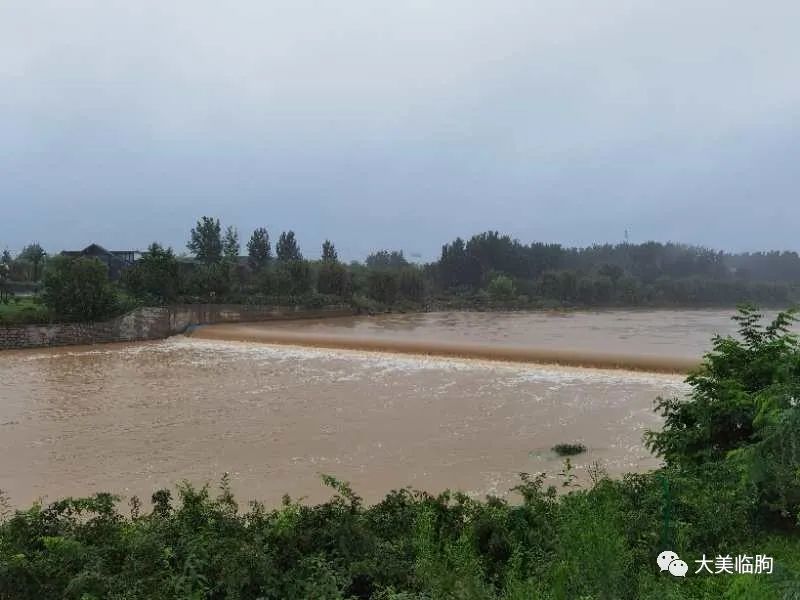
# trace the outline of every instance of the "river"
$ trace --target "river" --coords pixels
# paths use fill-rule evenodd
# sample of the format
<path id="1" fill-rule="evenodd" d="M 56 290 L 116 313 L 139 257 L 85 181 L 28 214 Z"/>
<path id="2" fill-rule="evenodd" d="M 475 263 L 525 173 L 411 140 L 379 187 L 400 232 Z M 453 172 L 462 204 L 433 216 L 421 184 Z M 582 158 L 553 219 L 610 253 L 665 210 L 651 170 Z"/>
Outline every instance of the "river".
<path id="1" fill-rule="evenodd" d="M 374 502 L 391 489 L 406 486 L 435 491 L 454 487 L 474 495 L 503 494 L 518 481 L 518 472 L 545 472 L 555 485 L 563 462 L 549 450 L 555 443 L 581 441 L 589 451 L 573 459 L 579 484 L 586 481 L 587 467 L 596 463 L 612 475 L 655 467 L 659 462 L 642 447 L 643 431 L 660 426 L 651 406 L 658 395 L 681 395 L 687 390 L 680 374 L 599 369 L 268 344 L 251 341 L 266 331 L 413 342 L 423 347 L 430 342 L 633 355 L 698 360 L 714 333 L 731 333 L 730 311 L 611 311 L 578 313 L 438 313 L 349 318 L 200 328 L 192 337 L 179 336 L 159 342 L 0 352 L 0 487 L 15 506 L 102 491 L 148 499 L 153 491 L 185 479 L 195 484 L 216 483 L 226 471 L 240 500 L 257 499 L 274 506 L 285 493 L 317 502 L 329 496 L 318 475 L 325 472 L 351 482 L 357 493 Z"/>

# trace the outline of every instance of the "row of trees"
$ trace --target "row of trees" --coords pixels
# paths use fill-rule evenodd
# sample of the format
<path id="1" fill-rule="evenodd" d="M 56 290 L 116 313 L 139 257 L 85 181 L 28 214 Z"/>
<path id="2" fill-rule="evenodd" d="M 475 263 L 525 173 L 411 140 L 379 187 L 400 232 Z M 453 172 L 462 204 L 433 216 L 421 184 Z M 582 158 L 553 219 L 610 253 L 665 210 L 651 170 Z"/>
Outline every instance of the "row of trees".
<path id="1" fill-rule="evenodd" d="M 206 264 L 214 264 L 225 260 L 237 262 L 241 251 L 238 231 L 234 226 L 228 226 L 223 233 L 219 219 L 203 216 L 191 230 L 187 248 L 198 260 Z M 254 269 L 266 266 L 273 259 L 269 234 L 266 228 L 260 227 L 254 230 L 247 244 L 249 266 Z M 284 262 L 302 260 L 302 255 L 292 230 L 281 233 L 275 248 L 277 260 Z M 336 253 L 332 244 L 327 239 L 323 245 L 323 259 L 336 260 Z"/>
<path id="2" fill-rule="evenodd" d="M 0 255 L 0 265 L 4 265 L 4 269 L 10 281 L 25 282 L 34 282 L 39 281 L 43 274 L 48 256 L 42 247 L 38 242 L 33 242 L 23 248 L 21 252 L 14 258 L 6 248 Z"/>
<path id="3" fill-rule="evenodd" d="M 444 245 L 436 268 L 439 279 L 444 287 L 485 285 L 493 272 L 501 272 L 518 279 L 534 279 L 549 271 L 572 271 L 580 273 L 597 273 L 615 279 L 627 275 L 645 283 L 652 283 L 662 278 L 678 279 L 696 277 L 711 279 L 749 281 L 800 282 L 800 256 L 795 252 L 784 252 L 729 254 L 702 247 L 669 243 L 648 242 L 641 244 L 596 245 L 583 248 L 565 248 L 558 244 L 531 243 L 527 245 L 495 231 L 488 231 L 471 237 L 466 241 L 460 238 Z"/>
<path id="4" fill-rule="evenodd" d="M 426 271 L 435 291 L 446 296 L 456 292 L 465 295 L 482 292 L 494 298 L 538 299 L 556 304 L 593 306 L 624 305 L 677 305 L 730 304 L 749 301 L 773 305 L 797 301 L 800 281 L 800 257 L 794 252 L 731 255 L 695 246 L 649 242 L 642 244 L 599 245 L 583 248 L 565 248 L 557 244 L 532 243 L 527 245 L 495 231 L 488 231 L 464 240 L 459 238 L 443 246 L 439 261 L 427 266 Z"/>
<path id="5" fill-rule="evenodd" d="M 320 305 L 335 302 L 351 302 L 369 307 L 373 303 L 392 305 L 401 302 L 421 303 L 426 295 L 422 269 L 407 262 L 400 251 L 381 251 L 369 256 L 366 265 L 341 263 L 334 244 L 326 239 L 322 245 L 320 260 L 305 260 L 293 231 L 281 232 L 273 255 L 269 232 L 263 226 L 254 230 L 246 244 L 247 254 L 242 257 L 238 231 L 232 227 L 223 228 L 218 218 L 202 217 L 190 231 L 187 244 L 191 257 L 177 255 L 172 248 L 153 242 L 133 266 L 125 269 L 119 282 L 109 282 L 107 266 L 95 258 L 58 256 L 48 259 L 46 269 L 42 267 L 46 257 L 38 244 L 32 245 L 14 259 L 7 253 L 0 265 L 0 288 L 5 292 L 16 268 L 23 264 L 35 265 L 29 280 L 42 280 L 40 299 L 53 319 L 87 321 L 109 317 L 138 303 L 219 302 Z M 44 274 L 43 278 L 35 271 L 41 268 Z"/>
<path id="6" fill-rule="evenodd" d="M 177 300 L 220 300 L 248 302 L 294 302 L 352 301 L 356 297 L 392 305 L 400 300 L 419 302 L 423 300 L 425 288 L 422 269 L 407 262 L 401 252 L 381 251 L 369 256 L 365 265 L 354 263 L 346 265 L 341 262 L 334 244 L 328 239 L 322 243 L 320 260 L 305 260 L 292 230 L 280 233 L 273 256 L 268 229 L 260 227 L 253 231 L 246 245 L 247 256 L 240 256 L 239 235 L 234 227 L 223 228 L 219 220 L 203 216 L 190 231 L 187 248 L 195 258 L 187 259 L 176 256 L 172 249 L 153 243 L 138 263 L 124 274 L 122 284 L 125 289 L 143 300 L 169 302 Z"/>
<path id="7" fill-rule="evenodd" d="M 444 289 L 456 287 L 484 288 L 497 272 L 514 278 L 532 280 L 549 271 L 572 271 L 576 273 L 605 275 L 614 281 L 626 275 L 645 283 L 653 283 L 660 279 L 683 279 L 693 277 L 718 280 L 795 283 L 800 281 L 800 256 L 795 252 L 726 253 L 698 246 L 655 242 L 594 245 L 582 248 L 569 248 L 556 244 L 535 243 L 526 244 L 496 231 L 489 231 L 472 236 L 469 240 L 458 238 L 443 246 L 439 260 L 429 265 L 430 278 Z M 187 248 L 199 261 L 210 265 L 226 259 L 234 261 L 239 258 L 241 251 L 238 231 L 232 225 L 223 229 L 219 219 L 203 216 L 191 230 Z M 9 265 L 11 281 L 38 281 L 43 273 L 47 255 L 39 243 L 33 242 L 13 258 L 7 249 L 0 254 L 0 264 Z M 273 259 L 272 248 L 268 231 L 262 227 L 254 230 L 245 246 L 251 268 L 263 267 Z M 299 260 L 303 258 L 293 231 L 282 232 L 275 246 L 275 258 L 280 261 Z M 372 268 L 400 268 L 409 266 L 402 252 L 381 250 L 367 257 L 365 265 Z M 327 240 L 323 245 L 322 260 L 338 260 L 335 249 Z"/>
<path id="8" fill-rule="evenodd" d="M 126 270 L 118 287 L 105 285 L 106 290 L 92 293 L 107 300 L 85 302 L 89 308 L 66 309 L 62 303 L 52 309 L 64 318 L 98 318 L 101 306 L 110 306 L 108 289 L 127 294 L 140 303 L 190 302 L 317 303 L 336 301 L 385 304 L 434 302 L 457 307 L 496 303 L 519 306 L 669 306 L 730 305 L 747 301 L 767 305 L 786 305 L 800 300 L 800 260 L 794 252 L 729 255 L 699 247 L 660 243 L 601 245 L 584 248 L 565 248 L 556 244 L 525 244 L 493 230 L 443 245 L 440 260 L 426 265 L 410 264 L 401 251 L 381 250 L 369 255 L 364 262 L 341 263 L 334 243 L 325 239 L 319 260 L 305 259 L 293 230 L 281 232 L 273 248 L 268 230 L 259 226 L 249 236 L 243 257 L 237 229 L 223 226 L 218 219 L 204 216 L 190 230 L 186 247 L 192 256 L 179 256 L 170 248 L 154 242 L 133 267 Z M 40 245 L 34 242 L 14 258 L 6 251 L 0 258 L 0 283 L 3 299 L 7 301 L 9 282 L 45 280 L 45 299 L 52 298 L 55 281 L 65 281 L 66 260 L 49 259 Z M 100 281 L 103 265 L 78 269 L 89 279 Z M 60 296 L 71 303 L 70 292 Z"/>

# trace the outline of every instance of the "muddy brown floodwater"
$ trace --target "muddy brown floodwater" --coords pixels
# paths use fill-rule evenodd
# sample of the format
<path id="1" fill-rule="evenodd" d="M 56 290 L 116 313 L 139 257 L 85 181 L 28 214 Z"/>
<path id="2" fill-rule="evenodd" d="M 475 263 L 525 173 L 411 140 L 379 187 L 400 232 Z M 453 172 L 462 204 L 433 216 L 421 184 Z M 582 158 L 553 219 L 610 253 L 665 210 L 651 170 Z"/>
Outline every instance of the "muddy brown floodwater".
<path id="1" fill-rule="evenodd" d="M 651 406 L 657 396 L 685 393 L 681 375 L 581 368 L 265 344 L 244 340 L 266 330 L 424 343 L 439 342 L 698 359 L 713 333 L 732 331 L 729 311 L 615 311 L 561 316 L 546 314 L 433 313 L 258 325 L 201 327 L 193 337 L 177 337 L 157 342 L 0 353 L 0 485 L 15 506 L 102 491 L 148 498 L 153 491 L 185 479 L 194 483 L 215 482 L 227 471 L 240 498 L 276 504 L 284 493 L 318 502 L 330 495 L 318 478 L 324 472 L 349 481 L 370 502 L 378 499 L 389 490 L 407 485 L 432 491 L 455 487 L 476 495 L 504 493 L 518 481 L 518 472 L 546 472 L 556 478 L 562 462 L 548 450 L 558 442 L 582 441 L 590 451 L 573 459 L 580 479 L 585 479 L 585 468 L 595 460 L 611 474 L 650 468 L 659 463 L 642 446 L 643 430 L 660 426 Z"/>

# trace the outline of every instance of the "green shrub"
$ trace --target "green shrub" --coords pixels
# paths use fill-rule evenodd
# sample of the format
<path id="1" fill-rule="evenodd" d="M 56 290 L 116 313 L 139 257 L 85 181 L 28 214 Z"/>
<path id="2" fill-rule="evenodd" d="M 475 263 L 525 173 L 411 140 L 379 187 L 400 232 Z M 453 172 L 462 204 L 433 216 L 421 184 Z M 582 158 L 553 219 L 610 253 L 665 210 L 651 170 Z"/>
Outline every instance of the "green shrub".
<path id="1" fill-rule="evenodd" d="M 798 429 L 800 416 L 800 340 L 789 330 L 795 319 L 793 311 L 782 312 L 766 327 L 760 323 L 762 316 L 753 306 L 743 306 L 733 318 L 739 325 L 739 337 L 714 337 L 712 351 L 706 354 L 702 365 L 686 379 L 692 390 L 688 398 L 657 399 L 656 408 L 664 418 L 663 430 L 647 432 L 647 445 L 669 465 L 690 468 L 711 464 L 730 463 L 738 468 L 742 479 L 748 481 L 767 512 L 777 513 L 783 518 L 796 520 L 800 511 L 800 435 Z"/>
<path id="2" fill-rule="evenodd" d="M 98 321 L 109 317 L 119 310 L 117 294 L 108 279 L 108 270 L 106 265 L 94 258 L 70 258 L 58 256 L 49 260 L 45 271 L 42 298 L 45 305 L 59 319 L 75 321 Z"/>
<path id="3" fill-rule="evenodd" d="M 269 511 L 257 502 L 241 512 L 225 478 L 216 498 L 207 489 L 180 484 L 176 501 L 166 489 L 153 494 L 151 512 L 144 512 L 135 500 L 128 518 L 119 511 L 117 499 L 102 493 L 86 499 L 67 499 L 15 513 L 0 524 L 0 598 L 19 600 L 46 598 L 127 598 L 158 599 L 209 598 L 272 599 L 297 598 L 486 598 L 606 598 L 611 599 L 723 597 L 729 590 L 733 597 L 779 597 L 800 579 L 800 537 L 797 530 L 769 532 L 748 517 L 746 493 L 729 479 L 734 471 L 689 473 L 667 469 L 617 480 L 600 479 L 588 489 L 572 489 L 560 496 L 539 477 L 524 476 L 517 489 L 521 503 L 490 497 L 482 501 L 449 491 L 437 496 L 409 490 L 393 491 L 377 504 L 367 507 L 348 485 L 328 476 L 324 481 L 335 490 L 332 499 L 313 507 L 286 499 L 283 505 Z M 680 582 L 655 570 L 655 556 L 667 545 L 690 560 L 705 554 L 758 551 L 775 557 L 775 575 L 749 580 L 747 576 L 690 576 Z M 670 481 L 670 496 L 665 499 L 662 480 Z M 669 529 L 665 531 L 665 502 L 669 502 Z"/>
<path id="4" fill-rule="evenodd" d="M 516 294 L 516 288 L 513 281 L 510 277 L 500 274 L 492 279 L 489 284 L 487 290 L 490 297 L 496 300 L 509 300 L 514 298 Z"/>

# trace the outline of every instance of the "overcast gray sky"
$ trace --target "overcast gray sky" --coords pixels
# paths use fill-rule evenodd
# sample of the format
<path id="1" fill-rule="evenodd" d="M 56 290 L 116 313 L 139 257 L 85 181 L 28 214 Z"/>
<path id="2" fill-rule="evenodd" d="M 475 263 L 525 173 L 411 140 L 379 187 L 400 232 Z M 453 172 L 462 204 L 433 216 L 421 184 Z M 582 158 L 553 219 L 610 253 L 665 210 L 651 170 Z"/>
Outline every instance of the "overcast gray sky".
<path id="1" fill-rule="evenodd" d="M 576 245 L 621 240 L 627 227 L 632 241 L 669 240 L 734 249 L 798 248 L 800 216 L 800 1 L 466 0 L 209 1 L 204 0 L 0 0 L 0 246 L 16 250 L 37 239 L 49 250 L 83 247 L 93 240 L 112 249 L 142 248 L 156 239 L 183 251 L 189 228 L 200 215 L 209 214 L 238 227 L 243 239 L 257 226 L 266 226 L 274 238 L 281 229 L 294 229 L 307 256 L 318 256 L 321 241 L 329 236 L 348 260 L 386 246 L 434 259 L 444 241 L 492 228 L 520 238 Z"/>

